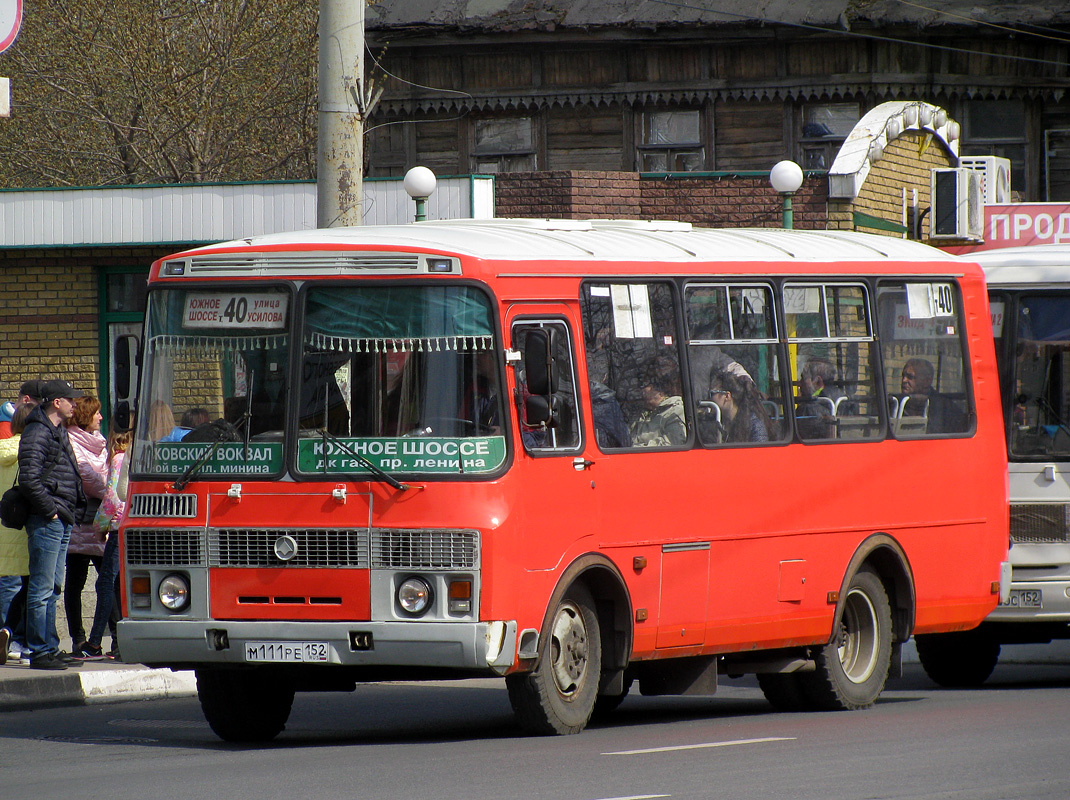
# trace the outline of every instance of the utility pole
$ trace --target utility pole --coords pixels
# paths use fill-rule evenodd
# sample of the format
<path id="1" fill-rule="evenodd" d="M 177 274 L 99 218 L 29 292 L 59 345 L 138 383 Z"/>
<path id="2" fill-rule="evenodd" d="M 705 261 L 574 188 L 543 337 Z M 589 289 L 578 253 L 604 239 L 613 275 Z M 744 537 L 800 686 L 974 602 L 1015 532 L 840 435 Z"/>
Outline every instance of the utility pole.
<path id="1" fill-rule="evenodd" d="M 320 0 L 319 33 L 317 180 L 317 223 L 320 228 L 360 224 L 362 220 L 363 123 L 378 97 L 364 81 L 364 36 L 365 0 Z"/>

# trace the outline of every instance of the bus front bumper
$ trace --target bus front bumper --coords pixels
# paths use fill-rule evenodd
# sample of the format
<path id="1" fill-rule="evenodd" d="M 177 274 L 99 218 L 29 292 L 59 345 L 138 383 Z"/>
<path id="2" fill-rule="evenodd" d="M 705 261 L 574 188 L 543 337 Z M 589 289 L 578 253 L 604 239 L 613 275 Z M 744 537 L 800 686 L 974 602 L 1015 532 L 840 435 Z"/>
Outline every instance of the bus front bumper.
<path id="1" fill-rule="evenodd" d="M 128 619 L 118 622 L 118 641 L 124 662 L 187 668 L 202 666 L 271 663 L 360 666 L 400 666 L 486 670 L 503 674 L 513 663 L 516 650 L 516 621 L 453 623 L 421 622 L 306 622 L 186 620 L 144 620 Z"/>

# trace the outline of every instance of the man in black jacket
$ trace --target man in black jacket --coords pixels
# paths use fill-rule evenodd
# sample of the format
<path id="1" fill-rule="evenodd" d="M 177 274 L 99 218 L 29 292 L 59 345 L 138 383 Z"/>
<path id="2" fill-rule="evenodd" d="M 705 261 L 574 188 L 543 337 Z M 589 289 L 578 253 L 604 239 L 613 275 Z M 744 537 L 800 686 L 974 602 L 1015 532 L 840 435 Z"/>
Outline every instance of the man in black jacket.
<path id="1" fill-rule="evenodd" d="M 73 414 L 73 399 L 84 394 L 64 380 L 50 380 L 43 383 L 40 405 L 31 412 L 19 444 L 19 483 L 32 508 L 26 527 L 29 550 L 29 583 L 27 599 L 27 644 L 31 653 L 31 668 L 62 670 L 77 661 L 59 651 L 59 641 L 55 621 L 57 600 L 61 593 L 65 575 L 65 556 L 73 524 L 83 513 L 86 503 L 82 490 L 76 459 L 68 439 L 66 424 Z"/>

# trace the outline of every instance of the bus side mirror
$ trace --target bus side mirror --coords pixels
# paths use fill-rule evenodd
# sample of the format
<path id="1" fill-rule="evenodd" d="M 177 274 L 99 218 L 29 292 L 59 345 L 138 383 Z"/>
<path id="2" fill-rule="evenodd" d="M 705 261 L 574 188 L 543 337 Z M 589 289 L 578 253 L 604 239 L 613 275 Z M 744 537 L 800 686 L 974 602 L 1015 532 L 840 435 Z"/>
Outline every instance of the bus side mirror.
<path id="1" fill-rule="evenodd" d="M 556 332 L 551 328 L 535 328 L 526 332 L 524 343 L 524 363 L 528 390 L 532 395 L 548 397 L 558 391 L 558 366 L 555 358 Z M 549 402 L 547 398 L 547 412 L 549 410 Z"/>
<path id="2" fill-rule="evenodd" d="M 524 423 L 528 425 L 536 427 L 549 424 L 552 418 L 552 413 L 550 404 L 547 396 L 539 395 L 529 395 L 525 401 L 525 416 Z"/>
<path id="3" fill-rule="evenodd" d="M 130 430 L 132 421 L 132 411 L 130 402 L 124 400 L 117 403 L 115 407 L 113 419 L 115 429 L 122 432 Z"/>

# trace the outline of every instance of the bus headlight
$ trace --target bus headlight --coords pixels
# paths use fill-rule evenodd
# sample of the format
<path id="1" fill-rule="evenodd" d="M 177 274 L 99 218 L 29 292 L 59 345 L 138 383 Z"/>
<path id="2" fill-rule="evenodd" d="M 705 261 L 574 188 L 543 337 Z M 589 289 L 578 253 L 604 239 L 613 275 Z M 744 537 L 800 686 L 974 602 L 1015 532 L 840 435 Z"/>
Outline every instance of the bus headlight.
<path id="1" fill-rule="evenodd" d="M 402 610 L 409 614 L 416 616 L 421 615 L 427 611 L 431 604 L 432 598 L 432 592 L 428 583 L 420 577 L 410 577 L 400 584 L 397 591 L 397 601 Z"/>
<path id="2" fill-rule="evenodd" d="M 178 574 L 169 574 L 161 581 L 158 588 L 158 596 L 162 604 L 171 611 L 181 611 L 188 607 L 190 600 L 190 589 L 188 580 L 185 576 Z"/>

